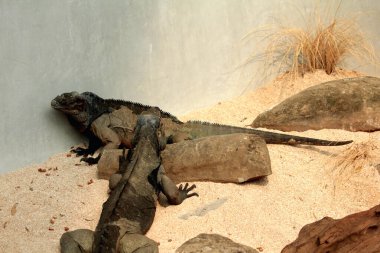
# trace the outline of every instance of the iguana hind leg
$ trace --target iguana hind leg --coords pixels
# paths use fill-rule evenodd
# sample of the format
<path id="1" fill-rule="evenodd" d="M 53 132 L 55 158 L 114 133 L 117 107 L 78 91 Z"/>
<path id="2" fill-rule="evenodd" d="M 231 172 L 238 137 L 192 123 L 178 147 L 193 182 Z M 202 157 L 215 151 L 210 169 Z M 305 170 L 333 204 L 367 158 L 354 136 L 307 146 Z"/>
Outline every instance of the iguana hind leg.
<path id="1" fill-rule="evenodd" d="M 122 253 L 132 253 L 130 252 L 137 253 L 158 253 L 158 243 L 151 239 L 143 235 L 139 234 L 125 234 L 121 239 L 119 242 L 119 252 Z"/>
<path id="2" fill-rule="evenodd" d="M 61 236 L 60 243 L 61 249 L 61 253 L 92 253 L 92 247 L 94 239 L 94 232 L 90 230 L 86 229 L 77 229 L 79 230 L 69 231 L 71 232 L 66 232 Z"/>

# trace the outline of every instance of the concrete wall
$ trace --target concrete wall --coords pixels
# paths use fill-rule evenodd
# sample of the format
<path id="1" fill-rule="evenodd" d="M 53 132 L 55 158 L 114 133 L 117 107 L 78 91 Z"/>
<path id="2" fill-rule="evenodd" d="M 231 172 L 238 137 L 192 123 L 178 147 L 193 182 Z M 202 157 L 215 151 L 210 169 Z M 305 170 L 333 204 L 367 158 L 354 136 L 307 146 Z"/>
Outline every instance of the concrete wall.
<path id="1" fill-rule="evenodd" d="M 101 0 L 0 0 L 0 106 L 1 110 L 0 137 L 0 172 L 12 170 L 30 163 L 41 162 L 52 154 L 66 150 L 81 141 L 80 136 L 73 130 L 64 117 L 50 108 L 50 101 L 58 94 L 69 91 L 92 91 L 106 98 L 122 98 L 158 106 L 175 114 L 179 114 L 239 95 L 247 88 L 253 88 L 259 81 L 260 77 L 254 77 L 253 85 L 248 85 L 252 75 L 236 67 L 246 59 L 248 49 L 242 45 L 241 38 L 254 28 L 284 17 L 293 19 L 295 5 L 302 12 L 311 10 L 315 1 L 293 1 L 271 0 L 267 1 L 245 0 L 122 0 L 105 1 Z M 355 1 L 343 1 L 342 10 L 363 13 L 362 26 L 370 34 L 375 47 L 379 51 L 380 1 Z M 375 69 L 365 69 L 374 74 L 378 74 Z"/>

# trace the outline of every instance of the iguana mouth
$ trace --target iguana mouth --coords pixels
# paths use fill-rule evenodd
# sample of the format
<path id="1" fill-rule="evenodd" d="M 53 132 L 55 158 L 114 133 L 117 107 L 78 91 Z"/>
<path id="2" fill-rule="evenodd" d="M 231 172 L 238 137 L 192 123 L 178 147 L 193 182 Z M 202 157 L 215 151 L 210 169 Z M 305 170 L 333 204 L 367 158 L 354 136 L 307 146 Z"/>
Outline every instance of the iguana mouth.
<path id="1" fill-rule="evenodd" d="M 55 109 L 72 116 L 80 114 L 83 110 L 80 109 L 82 108 L 67 108 L 67 106 L 63 105 L 57 101 L 56 100 L 52 100 L 51 103 L 52 108 Z"/>
<path id="2" fill-rule="evenodd" d="M 53 99 L 51 102 L 51 107 L 55 109 L 61 109 L 62 107 L 60 104 L 60 103 Z"/>

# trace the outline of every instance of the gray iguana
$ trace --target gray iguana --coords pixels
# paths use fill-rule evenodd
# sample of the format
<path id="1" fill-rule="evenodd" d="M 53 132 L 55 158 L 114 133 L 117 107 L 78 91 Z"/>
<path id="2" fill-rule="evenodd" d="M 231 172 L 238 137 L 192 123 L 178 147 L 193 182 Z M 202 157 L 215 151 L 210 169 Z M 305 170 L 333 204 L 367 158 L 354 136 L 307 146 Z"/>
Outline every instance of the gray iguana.
<path id="1" fill-rule="evenodd" d="M 78 155 L 82 155 L 86 156 L 93 153 L 102 146 L 105 148 L 119 148 L 120 145 L 125 147 L 130 148 L 133 135 L 133 130 L 136 123 L 137 115 L 150 108 L 158 108 L 127 101 L 110 99 L 103 99 L 95 94 L 90 92 L 85 92 L 80 94 L 76 92 L 64 93 L 58 96 L 51 101 L 51 106 L 55 109 L 60 111 L 66 114 L 71 124 L 81 132 L 85 134 L 89 140 L 88 148 L 78 148 L 72 151 Z M 167 143 L 172 143 L 215 135 L 219 135 L 237 133 L 245 133 L 258 135 L 264 139 L 267 144 L 283 144 L 294 145 L 298 144 L 328 146 L 335 146 L 348 144 L 353 141 L 333 141 L 310 138 L 246 128 L 196 121 L 182 122 L 169 113 L 160 110 L 164 131 L 167 138 Z M 81 158 L 88 163 L 97 163 L 100 157 L 95 158 Z"/>
<path id="2" fill-rule="evenodd" d="M 187 183 L 183 188 L 181 184 L 178 189 L 175 184 L 167 177 L 161 164 L 160 151 L 165 145 L 159 117 L 150 114 L 138 116 L 134 139 L 134 148 L 127 157 L 123 154 L 120 158 L 120 163 L 119 172 L 122 176 L 116 186 L 112 191 L 108 199 L 103 205 L 103 209 L 97 226 L 95 232 L 87 229 L 80 229 L 64 233 L 60 239 L 61 253 L 107 253 L 130 252 L 141 253 L 158 252 L 158 244 L 144 235 L 152 225 L 155 214 L 158 193 L 161 192 L 166 196 L 169 203 L 176 205 L 181 203 L 187 198 L 199 195 L 196 193 L 189 193 L 195 188 L 195 184 L 189 187 Z"/>

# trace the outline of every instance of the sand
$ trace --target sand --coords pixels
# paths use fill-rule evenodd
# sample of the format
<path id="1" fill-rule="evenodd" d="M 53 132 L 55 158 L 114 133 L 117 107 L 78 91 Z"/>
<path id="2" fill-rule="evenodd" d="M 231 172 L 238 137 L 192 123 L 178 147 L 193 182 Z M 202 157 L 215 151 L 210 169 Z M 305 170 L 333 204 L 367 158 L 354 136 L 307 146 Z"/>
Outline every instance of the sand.
<path id="1" fill-rule="evenodd" d="M 368 133 L 337 130 L 319 130 L 321 131 L 291 132 L 298 135 L 337 140 L 354 139 L 354 144 L 338 147 L 327 147 L 268 145 L 272 164 L 272 175 L 263 180 L 241 185 L 206 182 L 196 182 L 199 198 L 192 198 L 177 206 L 164 207 L 158 206 L 154 223 L 147 235 L 160 243 L 160 252 L 173 252 L 185 241 L 201 233 L 217 233 L 228 237 L 236 241 L 270 253 L 278 252 L 297 237 L 299 230 L 305 225 L 327 216 L 339 218 L 354 212 L 363 211 L 380 203 L 380 132 Z M 80 163 L 78 158 L 67 153 L 56 154 L 42 164 L 29 166 L 0 176 L 0 252 L 59 252 L 59 238 L 64 231 L 80 228 L 95 229 L 103 203 L 107 197 L 108 182 L 96 178 L 96 166 L 88 166 Z M 254 91 L 232 100 L 219 103 L 217 105 L 184 115 L 181 119 L 197 119 L 242 126 L 250 124 L 258 113 L 265 111 L 287 97 L 307 87 L 328 80 L 360 75 L 355 72 L 341 71 L 340 74 L 329 76 L 321 72 L 306 75 L 303 79 L 291 80 L 285 75 Z"/>

